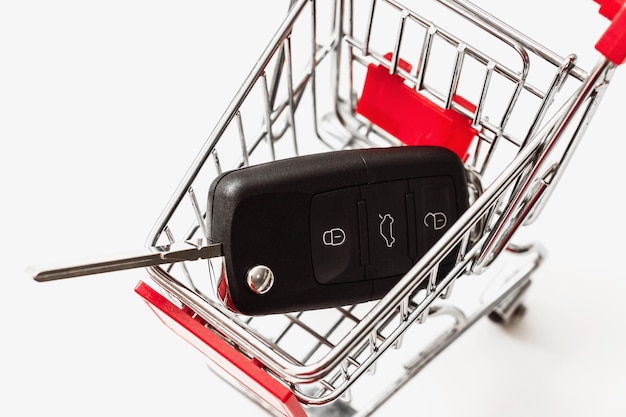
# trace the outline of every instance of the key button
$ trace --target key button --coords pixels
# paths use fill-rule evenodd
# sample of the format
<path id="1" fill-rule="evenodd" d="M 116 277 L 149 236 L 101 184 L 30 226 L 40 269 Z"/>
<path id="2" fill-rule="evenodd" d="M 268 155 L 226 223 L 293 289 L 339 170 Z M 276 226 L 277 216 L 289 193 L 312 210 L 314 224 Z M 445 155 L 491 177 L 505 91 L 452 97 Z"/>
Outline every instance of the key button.
<path id="1" fill-rule="evenodd" d="M 359 225 L 357 208 L 360 197 L 359 187 L 352 187 L 319 194 L 314 196 L 311 203 L 311 251 L 314 275 L 317 282 L 321 284 L 332 284 L 364 280 L 364 273 L 361 263 Z"/>
<path id="2" fill-rule="evenodd" d="M 418 242 L 422 242 L 418 247 L 418 255 L 423 256 L 426 251 L 440 239 L 458 217 L 456 204 L 454 183 L 450 177 L 442 176 L 440 177 L 435 177 L 415 179 L 409 181 L 409 187 L 415 196 Z M 451 262 L 449 259 L 443 263 Z"/>
<path id="3" fill-rule="evenodd" d="M 362 196 L 367 206 L 367 226 L 369 238 L 369 264 L 366 269 L 366 279 L 379 279 L 403 274 L 410 268 L 412 263 L 409 257 L 409 248 L 407 228 L 407 207 L 406 200 L 408 185 L 407 181 L 403 180 L 365 185 L 361 187 Z"/>

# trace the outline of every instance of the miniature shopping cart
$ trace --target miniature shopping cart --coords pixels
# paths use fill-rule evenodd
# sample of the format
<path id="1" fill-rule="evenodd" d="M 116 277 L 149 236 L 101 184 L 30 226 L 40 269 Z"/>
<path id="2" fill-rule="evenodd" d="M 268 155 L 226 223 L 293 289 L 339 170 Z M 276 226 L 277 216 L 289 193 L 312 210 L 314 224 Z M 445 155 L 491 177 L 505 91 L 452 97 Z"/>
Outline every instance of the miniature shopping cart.
<path id="1" fill-rule="evenodd" d="M 411 9 L 397 0 L 335 1 L 293 0 L 285 18 L 191 166 L 150 234 L 147 250 L 127 258 L 41 271 L 35 278 L 40 281 L 146 266 L 150 278 L 135 288 L 164 323 L 207 356 L 214 371 L 271 414 L 285 416 L 326 415 L 369 416 L 442 351 L 485 315 L 499 323 L 508 324 L 524 313 L 523 297 L 544 255 L 539 245 L 512 243 L 516 231 L 536 220 L 563 172 L 594 113 L 615 69 L 626 57 L 624 0 L 598 0 L 601 14 L 613 21 L 596 46 L 604 57 L 588 72 L 578 66 L 575 55 L 559 56 L 465 0 L 428 0 Z M 220 277 L 229 261 L 218 242 L 207 241 L 208 213 L 202 204 L 215 178 L 225 172 L 302 155 L 353 149 L 425 145 L 447 146 L 460 156 L 466 171 L 471 205 L 382 299 L 328 308 L 255 316 L 235 312 L 224 303 Z M 438 273 L 442 262 L 455 249 L 455 264 L 443 277 Z M 262 273 L 250 279 L 271 279 Z"/>

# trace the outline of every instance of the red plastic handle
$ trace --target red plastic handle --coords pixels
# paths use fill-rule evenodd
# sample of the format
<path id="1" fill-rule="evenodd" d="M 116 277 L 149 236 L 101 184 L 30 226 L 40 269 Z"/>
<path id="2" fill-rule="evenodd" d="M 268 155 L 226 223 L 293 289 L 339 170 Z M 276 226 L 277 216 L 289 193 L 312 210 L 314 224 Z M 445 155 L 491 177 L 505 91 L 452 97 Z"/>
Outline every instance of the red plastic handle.
<path id="1" fill-rule="evenodd" d="M 452 108 L 444 109 L 414 89 L 405 84 L 404 79 L 396 74 L 391 74 L 386 67 L 375 64 L 369 64 L 367 73 L 361 96 L 356 107 L 357 112 L 407 145 L 412 146 L 440 146 L 448 148 L 457 154 L 464 162 L 469 156 L 468 152 L 478 132 L 472 125 L 472 120 Z M 475 113 L 477 107 L 461 96 L 454 95 L 453 101 L 471 113 Z M 407 72 L 411 72 L 411 65 L 399 57 L 398 66 Z M 388 60 L 392 60 L 392 54 L 388 53 L 384 57 Z"/>
<path id="2" fill-rule="evenodd" d="M 201 319 L 191 316 L 192 312 L 186 307 L 180 309 L 144 282 L 140 282 L 135 289 L 136 293 L 140 295 L 163 323 L 201 352 L 217 366 L 221 368 L 240 384 L 277 411 L 281 416 L 290 417 L 306 417 L 304 410 L 293 393 L 262 369 L 259 363 L 244 356 L 204 326 Z"/>
<path id="3" fill-rule="evenodd" d="M 608 60 L 617 65 L 621 65 L 626 59 L 626 0 L 593 0 L 600 5 L 599 13 L 605 17 L 612 21 L 609 27 L 604 33 L 595 46 L 597 50 L 605 56 Z"/>

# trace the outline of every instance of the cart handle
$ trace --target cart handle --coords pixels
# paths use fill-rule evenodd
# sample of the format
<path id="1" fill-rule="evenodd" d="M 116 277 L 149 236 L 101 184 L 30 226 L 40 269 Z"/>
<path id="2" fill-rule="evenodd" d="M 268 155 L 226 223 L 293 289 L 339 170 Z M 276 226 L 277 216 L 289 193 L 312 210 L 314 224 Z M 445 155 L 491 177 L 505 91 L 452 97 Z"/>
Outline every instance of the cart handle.
<path id="1" fill-rule="evenodd" d="M 626 0 L 593 0 L 600 5 L 599 13 L 603 16 L 611 20 L 611 23 L 594 47 L 610 61 L 616 65 L 622 64 L 626 59 Z"/>

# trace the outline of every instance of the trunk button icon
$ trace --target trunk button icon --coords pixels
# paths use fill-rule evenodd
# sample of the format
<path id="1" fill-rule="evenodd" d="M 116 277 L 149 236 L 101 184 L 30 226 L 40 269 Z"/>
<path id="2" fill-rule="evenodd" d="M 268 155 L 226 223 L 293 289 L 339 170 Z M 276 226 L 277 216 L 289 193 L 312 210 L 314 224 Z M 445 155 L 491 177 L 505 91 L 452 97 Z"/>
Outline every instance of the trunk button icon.
<path id="1" fill-rule="evenodd" d="M 385 214 L 384 216 L 379 214 L 379 218 L 381 219 L 379 226 L 379 230 L 380 234 L 383 238 L 387 247 L 392 248 L 395 242 L 395 239 L 393 235 L 393 228 L 394 218 L 389 214 Z"/>

